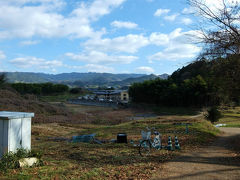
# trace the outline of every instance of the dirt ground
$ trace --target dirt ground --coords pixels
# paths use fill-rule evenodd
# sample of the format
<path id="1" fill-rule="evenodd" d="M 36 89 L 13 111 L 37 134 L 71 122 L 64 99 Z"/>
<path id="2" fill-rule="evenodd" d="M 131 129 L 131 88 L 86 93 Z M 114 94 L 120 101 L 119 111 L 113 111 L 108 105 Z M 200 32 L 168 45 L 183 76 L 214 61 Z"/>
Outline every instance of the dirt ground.
<path id="1" fill-rule="evenodd" d="M 240 179 L 240 158 L 239 154 L 240 150 L 240 128 L 219 128 L 223 132 L 219 138 L 209 146 L 203 147 L 198 150 L 194 152 L 190 152 L 184 153 L 179 157 L 163 165 L 163 168 L 154 179 L 168 180 L 172 180 L 182 179 L 186 180 L 190 179 L 223 180 L 235 180 Z"/>

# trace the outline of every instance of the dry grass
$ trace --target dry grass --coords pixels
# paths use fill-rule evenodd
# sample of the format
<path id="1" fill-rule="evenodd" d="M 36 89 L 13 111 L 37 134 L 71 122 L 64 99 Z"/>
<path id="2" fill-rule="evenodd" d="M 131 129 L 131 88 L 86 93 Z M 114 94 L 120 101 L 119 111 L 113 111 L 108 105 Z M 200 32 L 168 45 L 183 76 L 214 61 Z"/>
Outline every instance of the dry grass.
<path id="1" fill-rule="evenodd" d="M 18 93 L 6 90 L 0 90 L 0 111 L 11 111 L 30 112 L 34 112 L 35 116 L 33 119 L 33 123 L 67 123 L 76 124 L 83 123 L 87 124 L 91 123 L 96 124 L 117 124 L 129 121 L 129 117 L 133 116 L 132 110 L 116 110 L 111 108 L 103 107 L 86 106 L 66 104 L 64 103 L 51 103 L 43 102 L 39 101 L 37 97 L 33 95 L 22 96 Z"/>
<path id="2" fill-rule="evenodd" d="M 102 111 L 100 112 L 106 111 L 110 111 L 114 109 L 110 107 L 106 107 L 92 106 L 77 105 L 73 104 L 63 104 L 68 108 L 70 109 L 74 112 L 79 113 L 86 113 L 94 111 Z"/>
<path id="3" fill-rule="evenodd" d="M 112 139 L 116 139 L 117 133 L 124 132 L 128 134 L 128 140 L 132 139 L 137 143 L 141 137 L 140 133 L 146 126 L 151 127 L 155 127 L 162 133 L 163 145 L 167 145 L 167 139 L 169 135 L 173 137 L 175 132 L 183 132 L 178 135 L 182 151 L 190 149 L 192 150 L 214 138 L 218 131 L 200 116 L 164 116 L 139 120 L 131 120 L 130 117 L 143 112 L 133 109 L 127 109 L 115 110 L 110 108 L 82 106 L 74 105 L 41 103 L 37 100 L 31 100 L 18 96 L 14 97 L 18 100 L 14 100 L 9 103 L 9 109 L 3 108 L 5 110 L 13 110 L 15 107 L 26 111 L 30 110 L 37 113 L 34 119 L 34 123 L 32 127 L 32 148 L 38 151 L 42 151 L 44 155 L 43 158 L 45 165 L 41 167 L 27 168 L 14 170 L 10 170 L 4 174 L 0 174 L 0 178 L 21 179 L 150 179 L 156 172 L 161 170 L 162 164 L 177 155 L 180 152 L 163 150 L 152 152 L 150 157 L 145 158 L 140 156 L 137 148 L 129 144 L 124 144 L 106 143 L 102 145 L 86 143 L 73 143 L 65 141 L 57 141 L 53 139 L 56 137 L 71 138 L 72 136 L 82 134 L 96 133 L 98 139 L 108 141 Z M 177 126 L 172 124 L 190 122 L 194 124 L 188 128 L 192 134 L 184 134 L 185 130 L 185 126 Z M 0 103 L 2 108 L 7 99 L 12 95 L 7 98 L 2 97 Z M 50 107 L 56 108 L 56 112 L 49 113 Z M 24 102 L 22 107 L 20 107 L 20 101 Z"/>
<path id="4" fill-rule="evenodd" d="M 150 179 L 156 172 L 161 170 L 163 163 L 176 156 L 179 152 L 175 151 L 159 150 L 153 151 L 149 157 L 141 157 L 138 153 L 138 148 L 134 147 L 130 144 L 124 144 L 106 143 L 102 145 L 85 143 L 73 143 L 65 141 L 56 141 L 52 137 L 60 137 L 69 138 L 74 135 L 93 133 L 97 133 L 97 138 L 103 140 L 108 140 L 116 138 L 118 132 L 125 132 L 128 136 L 128 140 L 133 139 L 136 144 L 141 137 L 140 132 L 145 126 L 156 127 L 162 134 L 163 145 L 167 145 L 167 140 L 169 135 L 175 137 L 173 131 L 178 132 L 185 132 L 185 126 L 173 126 L 172 121 L 185 122 L 190 120 L 189 116 L 185 118 L 176 116 L 172 117 L 168 116 L 169 123 L 162 123 L 163 118 L 147 118 L 143 120 L 136 120 L 129 122 L 116 125 L 109 125 L 79 124 L 63 123 L 35 124 L 32 128 L 32 149 L 43 151 L 43 158 L 45 165 L 42 167 L 29 168 L 16 170 L 11 170 L 6 174 L 1 177 L 17 179 L 104 179 Z M 199 118 L 192 118 L 193 126 L 190 127 L 191 134 L 177 134 L 183 151 L 189 149 L 193 150 L 213 138 L 217 131 L 212 127 L 210 123 Z"/>
<path id="5" fill-rule="evenodd" d="M 129 144 L 119 144 L 107 143 L 102 145 L 83 143 L 72 143 L 64 141 L 59 142 L 48 138 L 51 137 L 65 137 L 69 138 L 73 135 L 96 132 L 99 139 L 109 140 L 116 137 L 117 132 L 126 132 L 128 135 L 128 139 L 132 139 L 136 141 L 140 139 L 140 130 L 145 126 L 156 126 L 160 131 L 165 130 L 171 130 L 171 125 L 165 125 L 163 126 L 159 123 L 149 121 L 149 123 L 145 122 L 141 123 L 126 123 L 121 125 L 109 126 L 81 125 L 76 126 L 53 123 L 33 126 L 33 132 L 32 141 L 33 149 L 43 151 L 43 159 L 45 164 L 43 167 L 29 168 L 18 170 L 11 170 L 2 177 L 17 179 L 23 178 L 28 179 L 40 179 L 44 178 L 51 179 L 150 179 L 156 172 L 161 170 L 162 164 L 177 155 L 178 152 L 168 151 L 167 150 L 153 151 L 149 157 L 141 157 L 138 153 L 138 149 Z M 196 140 L 199 135 L 192 135 L 180 134 L 179 139 L 182 149 L 190 149 L 192 150 L 199 145 Z M 169 135 L 174 136 L 171 132 L 163 135 L 163 144 L 167 145 L 167 139 Z M 180 126 L 178 131 L 185 131 Z M 200 129 L 199 133 L 204 134 Z M 206 132 L 205 136 L 210 136 Z"/>

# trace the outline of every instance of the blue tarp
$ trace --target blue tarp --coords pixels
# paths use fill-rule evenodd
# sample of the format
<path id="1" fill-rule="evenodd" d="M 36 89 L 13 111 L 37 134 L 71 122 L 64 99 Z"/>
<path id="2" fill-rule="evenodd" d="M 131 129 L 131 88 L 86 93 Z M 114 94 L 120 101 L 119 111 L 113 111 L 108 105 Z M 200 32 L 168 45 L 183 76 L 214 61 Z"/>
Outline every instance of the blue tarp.
<path id="1" fill-rule="evenodd" d="M 90 135 L 85 135 L 73 136 L 72 138 L 72 142 L 76 143 L 79 142 L 89 142 L 93 141 L 96 134 L 88 134 Z"/>

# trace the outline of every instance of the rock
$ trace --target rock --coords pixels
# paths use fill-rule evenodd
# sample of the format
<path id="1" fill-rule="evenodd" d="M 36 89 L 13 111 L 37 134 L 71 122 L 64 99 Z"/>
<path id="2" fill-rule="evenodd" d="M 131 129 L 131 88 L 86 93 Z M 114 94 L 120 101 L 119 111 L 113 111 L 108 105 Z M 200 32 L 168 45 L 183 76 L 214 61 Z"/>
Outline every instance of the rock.
<path id="1" fill-rule="evenodd" d="M 24 158 L 19 160 L 19 166 L 22 167 L 30 167 L 38 163 L 40 161 L 36 158 L 34 157 L 30 158 Z"/>

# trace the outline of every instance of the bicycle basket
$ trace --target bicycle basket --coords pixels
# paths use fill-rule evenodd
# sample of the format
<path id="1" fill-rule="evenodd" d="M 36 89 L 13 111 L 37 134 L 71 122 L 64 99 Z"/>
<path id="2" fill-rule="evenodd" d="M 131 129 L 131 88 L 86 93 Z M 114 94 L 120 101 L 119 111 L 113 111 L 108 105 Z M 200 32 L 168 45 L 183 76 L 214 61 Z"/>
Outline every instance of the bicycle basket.
<path id="1" fill-rule="evenodd" d="M 146 131 L 148 132 L 144 131 L 141 131 L 142 138 L 143 140 L 147 140 L 151 138 L 151 131 Z"/>

